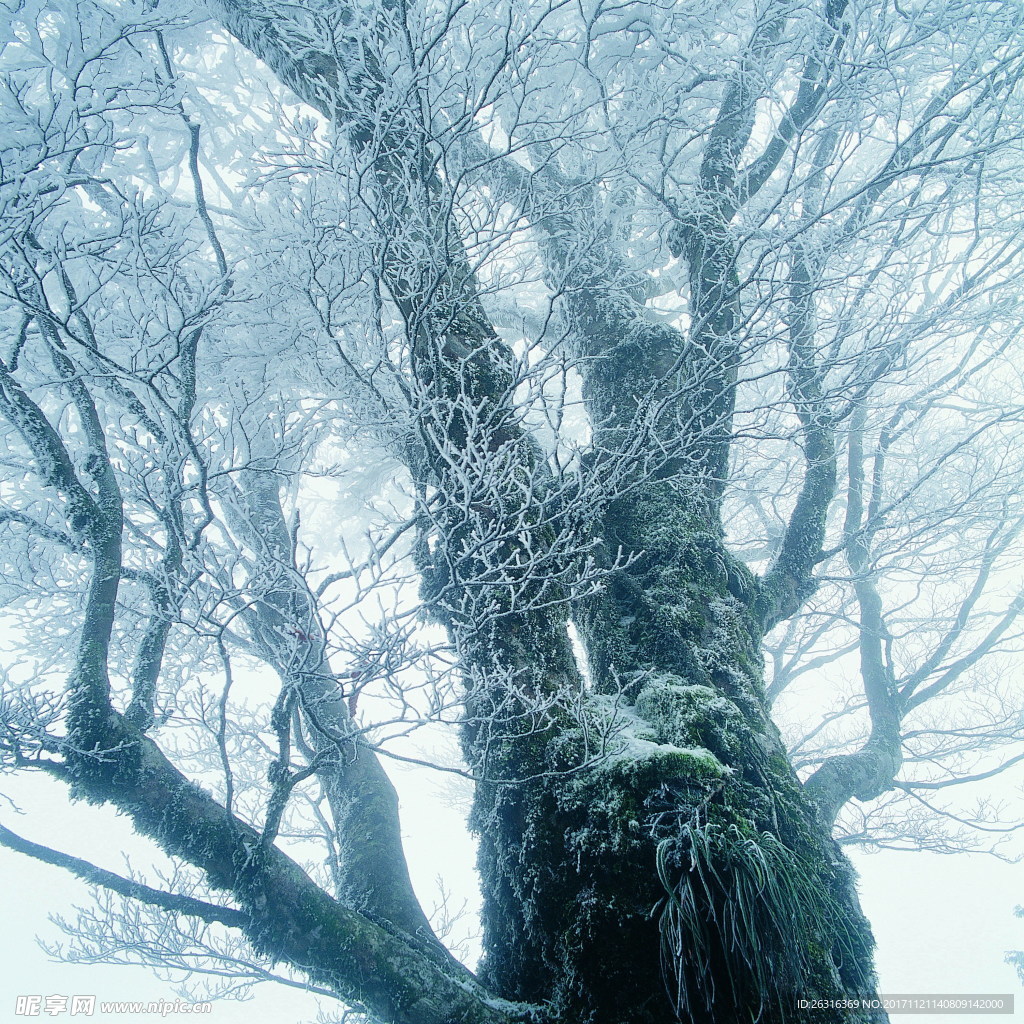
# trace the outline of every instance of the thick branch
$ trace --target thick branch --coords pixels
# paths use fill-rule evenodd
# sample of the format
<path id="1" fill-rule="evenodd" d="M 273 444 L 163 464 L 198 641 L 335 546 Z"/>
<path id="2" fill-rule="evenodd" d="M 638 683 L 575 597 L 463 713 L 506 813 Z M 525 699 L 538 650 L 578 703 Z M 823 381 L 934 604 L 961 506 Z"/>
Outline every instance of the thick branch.
<path id="1" fill-rule="evenodd" d="M 859 751 L 828 758 L 805 783 L 805 789 L 825 821 L 833 822 L 844 804 L 853 797 L 863 801 L 873 799 L 891 789 L 902 764 L 902 719 L 905 709 L 899 697 L 891 670 L 884 658 L 883 645 L 888 635 L 884 623 L 882 603 L 870 566 L 870 541 L 873 534 L 864 530 L 864 437 L 866 414 L 862 405 L 851 425 L 849 448 L 849 482 L 845 528 L 847 559 L 855 577 L 854 587 L 859 609 L 859 644 L 861 675 L 871 723 L 869 738 Z"/>
<path id="2" fill-rule="evenodd" d="M 805 253 L 796 247 L 790 277 L 790 340 L 789 383 L 791 398 L 801 425 L 805 465 L 803 483 L 784 535 L 779 553 L 762 582 L 756 603 L 765 634 L 779 622 L 795 613 L 816 587 L 812 572 L 820 557 L 825 536 L 826 518 L 836 489 L 837 469 L 834 433 L 814 352 L 816 325 L 815 292 L 818 282 Z"/>
<path id="3" fill-rule="evenodd" d="M 209 923 L 217 923 L 236 928 L 243 928 L 249 924 L 249 916 L 235 909 L 216 905 L 184 895 L 159 890 L 99 867 L 85 860 L 24 839 L 0 825 L 0 844 L 45 863 L 63 868 L 91 884 L 103 887 L 122 896 L 155 906 L 167 911 L 196 917 Z"/>
<path id="4" fill-rule="evenodd" d="M 231 489 L 231 500 L 224 503 L 231 528 L 253 557 L 254 578 L 268 580 L 266 593 L 245 596 L 242 610 L 262 657 L 277 673 L 289 702 L 284 716 L 274 714 L 279 736 L 286 736 L 275 771 L 278 781 L 267 823 L 278 822 L 297 779 L 315 773 L 327 796 L 339 845 L 347 851 L 337 868 L 343 898 L 375 919 L 400 929 L 445 959 L 449 956 L 435 936 L 414 892 L 402 846 L 397 793 L 375 754 L 357 734 L 344 693 L 328 666 L 324 632 L 317 619 L 317 601 L 294 563 L 292 545 L 280 498 L 281 479 L 276 473 L 245 470 Z M 302 734 L 292 735 L 292 708 L 298 703 L 309 742 L 308 767 L 292 774 L 286 747 L 291 738 L 302 744 Z"/>
<path id="5" fill-rule="evenodd" d="M 736 202 L 740 207 L 761 190 L 790 148 L 793 139 L 812 123 L 826 101 L 830 81 L 835 69 L 835 63 L 847 39 L 848 27 L 842 20 L 849 0 L 827 0 L 825 13 L 826 27 L 816 43 L 815 50 L 825 53 L 824 61 L 813 52 L 807 57 L 796 97 L 783 116 L 775 134 L 759 156 L 742 175 L 736 189 Z"/>
<path id="6" fill-rule="evenodd" d="M 506 1024 L 508 1017 L 484 1002 L 472 974 L 450 961 L 443 966 L 362 914 L 338 903 L 312 882 L 297 864 L 275 847 L 261 847 L 259 834 L 182 776 L 150 739 L 112 718 L 102 757 L 75 757 L 72 771 L 77 791 L 94 801 L 111 803 L 131 818 L 138 831 L 153 838 L 164 851 L 203 870 L 213 886 L 228 891 L 241 908 L 240 926 L 257 951 L 285 960 L 349 1001 L 367 1008 L 379 1019 L 397 1024 L 449 1024 L 454 1020 L 484 1024 Z"/>

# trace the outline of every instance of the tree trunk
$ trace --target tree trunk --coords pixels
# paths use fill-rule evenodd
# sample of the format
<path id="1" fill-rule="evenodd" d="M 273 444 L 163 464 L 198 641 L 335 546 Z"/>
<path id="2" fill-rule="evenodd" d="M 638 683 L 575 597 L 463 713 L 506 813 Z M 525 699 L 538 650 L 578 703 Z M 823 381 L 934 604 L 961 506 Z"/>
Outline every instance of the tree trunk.
<path id="1" fill-rule="evenodd" d="M 621 453 L 637 432 L 679 452 L 646 465 L 595 527 L 610 561 L 621 551 L 629 565 L 610 572 L 605 592 L 582 603 L 576 613 L 592 667 L 592 686 L 581 680 L 567 632 L 566 596 L 558 586 L 557 514 L 543 504 L 543 469 L 515 411 L 506 355 L 481 310 L 441 185 L 423 165 L 422 126 L 372 109 L 384 92 L 381 66 L 364 40 L 357 73 L 336 53 L 320 52 L 290 9 L 223 0 L 224 23 L 304 98 L 347 129 L 353 150 L 372 160 L 382 216 L 401 232 L 400 212 L 418 202 L 420 220 L 436 230 L 435 257 L 424 234 L 427 264 L 405 265 L 397 246 L 382 262 L 384 282 L 405 320 L 422 404 L 421 452 L 411 460 L 436 544 L 422 544 L 423 595 L 460 653 L 466 686 L 463 748 L 479 781 L 470 823 L 479 835 L 485 956 L 481 980 L 503 999 L 543 1006 L 545 1019 L 572 1024 L 668 1024 L 676 1019 L 715 1022 L 877 1019 L 798 1011 L 797 999 L 872 993 L 871 935 L 857 905 L 849 867 L 803 797 L 765 703 L 761 679 L 759 585 L 723 548 L 719 504 L 727 459 L 735 377 L 733 256 L 704 225 L 688 225 L 693 291 L 706 305 L 688 354 L 673 331 L 637 330 L 626 309 L 598 294 L 613 281 L 572 281 L 569 316 L 582 340 L 585 396 L 599 449 Z M 595 721 L 620 733 L 594 765 L 587 727 Z M 649 435 L 642 423 L 646 404 L 665 404 Z M 479 477 L 468 468 L 481 453 L 489 458 Z"/>
<path id="2" fill-rule="evenodd" d="M 709 512 L 695 513 L 671 482 L 652 482 L 610 508 L 605 543 L 638 556 L 582 614 L 596 687 L 607 692 L 621 691 L 635 717 L 634 732 L 651 741 L 614 762 L 613 771 L 633 782 L 632 804 L 640 829 L 625 816 L 603 827 L 630 850 L 630 884 L 620 880 L 622 891 L 634 894 L 633 927 L 643 937 L 649 974 L 658 951 L 672 1002 L 696 1021 L 861 1019 L 846 1013 L 802 1015 L 796 1000 L 873 993 L 872 938 L 856 899 L 851 868 L 803 795 L 765 701 L 761 676 L 760 624 L 749 610 L 755 582 L 726 552 L 717 523 Z M 636 962 L 622 972 L 627 979 L 642 966 Z M 613 902 L 603 893 L 594 902 L 607 908 Z M 636 1020 L 672 1019 L 656 1012 Z M 588 812 L 583 828 L 597 823 Z"/>

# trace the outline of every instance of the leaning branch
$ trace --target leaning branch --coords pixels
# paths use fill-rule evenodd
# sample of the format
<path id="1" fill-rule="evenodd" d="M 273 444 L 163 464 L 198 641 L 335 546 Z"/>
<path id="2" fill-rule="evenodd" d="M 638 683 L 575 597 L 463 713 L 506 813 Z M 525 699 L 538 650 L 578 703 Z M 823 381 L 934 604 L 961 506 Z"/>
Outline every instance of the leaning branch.
<path id="1" fill-rule="evenodd" d="M 843 805 L 854 797 L 862 801 L 874 799 L 893 788 L 903 760 L 901 730 L 903 716 L 906 710 L 883 652 L 884 643 L 888 636 L 881 599 L 870 567 L 870 544 L 874 534 L 864 532 L 864 438 L 866 411 L 862 405 L 855 414 L 849 440 L 847 510 L 845 525 L 847 559 L 855 579 L 854 585 L 859 613 L 858 636 L 861 675 L 871 723 L 870 736 L 860 749 L 852 753 L 828 757 L 805 783 L 805 791 L 817 806 L 823 820 L 834 822 Z"/>
<path id="2" fill-rule="evenodd" d="M 827 517 L 835 493 L 837 481 L 837 461 L 833 422 L 827 406 L 821 372 L 815 358 L 815 340 L 817 324 L 815 291 L 821 278 L 808 254 L 798 245 L 794 249 L 789 284 L 789 354 L 788 377 L 791 401 L 801 426 L 805 465 L 803 482 L 777 557 L 761 582 L 757 603 L 758 614 L 764 634 L 797 611 L 816 587 L 813 571 L 823 548 Z"/>
<path id="3" fill-rule="evenodd" d="M 91 884 L 107 889 L 124 897 L 155 906 L 167 911 L 198 918 L 208 923 L 217 923 L 236 928 L 244 928 L 251 922 L 248 915 L 236 909 L 212 904 L 184 895 L 160 890 L 101 868 L 85 860 L 27 840 L 0 824 L 0 845 L 48 864 L 63 868 Z"/>

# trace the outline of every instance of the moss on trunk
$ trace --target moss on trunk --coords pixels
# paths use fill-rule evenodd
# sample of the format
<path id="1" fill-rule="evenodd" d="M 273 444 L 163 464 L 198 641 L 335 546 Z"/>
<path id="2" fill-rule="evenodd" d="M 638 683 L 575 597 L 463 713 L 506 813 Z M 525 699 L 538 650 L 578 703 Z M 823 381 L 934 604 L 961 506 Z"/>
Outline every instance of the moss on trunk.
<path id="1" fill-rule="evenodd" d="M 846 1012 L 832 1016 L 798 1010 L 797 999 L 873 993 L 872 937 L 856 901 L 852 870 L 804 797 L 767 710 L 761 683 L 758 627 L 747 607 L 755 586 L 749 572 L 733 562 L 703 514 L 687 505 L 672 482 L 652 482 L 609 514 L 607 541 L 637 556 L 628 569 L 614 573 L 606 590 L 580 609 L 579 620 L 593 668 L 590 714 L 604 717 L 613 737 L 604 761 L 573 771 L 588 754 L 588 730 L 566 720 L 503 748 L 507 768 L 542 775 L 516 785 L 480 786 L 473 819 L 483 841 L 480 863 L 485 899 L 485 979 L 507 998 L 546 1003 L 555 1019 L 580 1024 L 660 1024 L 681 1019 L 702 1022 L 857 1020 Z M 540 667 L 525 647 L 514 652 L 522 672 Z M 552 644 L 560 624 L 552 622 L 546 635 Z"/>

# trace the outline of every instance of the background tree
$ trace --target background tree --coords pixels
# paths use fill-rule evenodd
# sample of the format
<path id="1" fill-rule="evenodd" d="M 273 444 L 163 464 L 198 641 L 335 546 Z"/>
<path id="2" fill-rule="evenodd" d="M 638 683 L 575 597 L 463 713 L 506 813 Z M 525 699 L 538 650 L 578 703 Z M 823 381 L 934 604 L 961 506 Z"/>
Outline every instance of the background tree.
<path id="1" fill-rule="evenodd" d="M 3 98 L 3 412 L 8 615 L 27 638 L 3 685 L 4 768 L 47 772 L 90 801 L 114 804 L 181 867 L 158 889 L 0 831 L 2 841 L 162 913 L 79 921 L 78 937 L 103 949 L 102 919 L 152 960 L 164 914 L 174 916 L 180 965 L 217 974 L 241 957 L 240 978 L 297 977 L 387 1022 L 793 1020 L 796 997 L 872 993 L 871 938 L 831 828 L 845 804 L 931 788 L 1012 765 L 1017 753 L 971 765 L 1019 739 L 1019 714 L 995 689 L 946 727 L 931 712 L 1015 642 L 1020 599 L 1000 594 L 1018 548 L 1018 301 L 1021 15 L 1018 5 L 738 4 L 697 18 L 670 6 L 302 5 L 224 0 L 210 24 L 185 4 L 20 3 L 11 9 Z M 480 843 L 484 960 L 474 975 L 435 936 L 408 879 L 393 788 L 379 757 L 410 757 L 409 732 L 457 729 Z M 812 726 L 791 757 L 768 708 L 793 678 L 857 651 L 861 666 L 852 727 L 834 735 Z M 760 652 L 767 636 L 775 670 L 765 691 Z"/>

